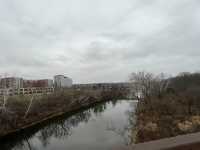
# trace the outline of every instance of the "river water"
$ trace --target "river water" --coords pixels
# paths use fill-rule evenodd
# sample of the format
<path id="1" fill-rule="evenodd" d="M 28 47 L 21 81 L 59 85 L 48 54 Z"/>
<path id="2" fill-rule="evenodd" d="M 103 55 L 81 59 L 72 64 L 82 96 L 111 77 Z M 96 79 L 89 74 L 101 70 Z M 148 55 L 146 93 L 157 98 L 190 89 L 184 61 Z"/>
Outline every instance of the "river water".
<path id="1" fill-rule="evenodd" d="M 118 101 L 107 102 L 97 105 L 86 110 L 83 110 L 72 115 L 68 115 L 57 118 L 54 120 L 44 124 L 38 126 L 13 136 L 0 143 L 0 149 L 17 150 L 102 150 L 119 149 L 132 143 L 133 136 L 134 132 L 134 112 L 136 105 L 136 101 L 128 100 L 116 100 Z"/>

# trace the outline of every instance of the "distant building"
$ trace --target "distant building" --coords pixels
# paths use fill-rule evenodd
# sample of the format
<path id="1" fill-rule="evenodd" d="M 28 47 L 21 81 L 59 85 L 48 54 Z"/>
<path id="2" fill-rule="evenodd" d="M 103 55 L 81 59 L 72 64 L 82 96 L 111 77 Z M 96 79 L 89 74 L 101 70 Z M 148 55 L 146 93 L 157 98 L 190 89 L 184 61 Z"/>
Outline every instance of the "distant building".
<path id="1" fill-rule="evenodd" d="M 40 80 L 24 80 L 23 83 L 24 88 L 39 87 L 53 87 L 53 80 L 49 79 L 44 79 Z"/>
<path id="2" fill-rule="evenodd" d="M 14 77 L 9 77 L 5 78 L 1 78 L 0 81 L 0 88 L 13 88 L 14 89 L 23 88 L 23 79 L 22 78 Z"/>
<path id="3" fill-rule="evenodd" d="M 72 79 L 63 75 L 57 75 L 55 76 L 54 77 L 54 84 L 55 88 L 66 88 L 69 87 L 67 88 L 72 87 L 72 83 L 73 83 Z"/>

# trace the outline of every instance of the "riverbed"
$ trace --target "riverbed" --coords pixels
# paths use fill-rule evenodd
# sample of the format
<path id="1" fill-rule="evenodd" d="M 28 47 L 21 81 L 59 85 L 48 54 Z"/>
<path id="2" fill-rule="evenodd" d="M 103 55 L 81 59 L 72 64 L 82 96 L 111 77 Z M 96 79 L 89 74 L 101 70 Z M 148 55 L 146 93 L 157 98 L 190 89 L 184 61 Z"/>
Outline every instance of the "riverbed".
<path id="1" fill-rule="evenodd" d="M 133 143 L 134 115 L 133 115 L 137 102 L 132 100 L 119 100 L 115 101 L 111 101 L 99 104 L 90 108 L 76 113 L 72 115 L 63 116 L 56 119 L 38 127 L 30 130 L 30 129 L 18 134 L 4 140 L 0 142 L 0 147 L 4 149 L 13 150 L 27 150 L 31 149 L 38 150 L 57 150 L 55 149 L 64 150 L 102 150 L 119 149 Z"/>

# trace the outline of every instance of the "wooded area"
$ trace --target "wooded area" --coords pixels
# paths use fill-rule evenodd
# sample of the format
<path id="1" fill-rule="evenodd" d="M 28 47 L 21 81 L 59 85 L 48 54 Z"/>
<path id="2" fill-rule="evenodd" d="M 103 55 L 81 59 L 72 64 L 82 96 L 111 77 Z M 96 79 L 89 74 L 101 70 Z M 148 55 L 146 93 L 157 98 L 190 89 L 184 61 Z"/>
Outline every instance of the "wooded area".
<path id="1" fill-rule="evenodd" d="M 151 73 L 143 72 L 133 73 L 131 76 L 131 81 L 133 84 L 133 88 L 132 92 L 137 96 L 139 91 L 142 96 L 138 97 L 139 103 L 136 112 L 137 120 L 136 124 L 137 132 L 136 142 L 143 142 L 162 138 L 167 137 L 176 136 L 176 135 L 188 133 L 200 131 L 200 73 L 181 73 L 175 77 L 168 77 L 163 74 L 155 75 Z"/>

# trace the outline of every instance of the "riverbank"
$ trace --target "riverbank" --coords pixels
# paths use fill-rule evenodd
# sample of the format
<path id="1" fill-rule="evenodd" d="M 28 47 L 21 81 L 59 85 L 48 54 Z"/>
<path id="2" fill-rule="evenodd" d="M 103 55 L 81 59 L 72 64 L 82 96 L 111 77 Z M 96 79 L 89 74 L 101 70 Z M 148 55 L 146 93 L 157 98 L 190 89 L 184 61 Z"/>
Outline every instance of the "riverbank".
<path id="1" fill-rule="evenodd" d="M 86 108 L 82 108 L 76 111 L 70 112 L 50 119 L 26 129 L 20 131 L 20 132 L 9 135 L 0 140 L 0 145 L 1 149 L 12 150 L 14 149 L 25 150 L 30 148 L 33 149 L 82 149 L 86 150 L 91 149 L 118 149 L 123 147 L 130 142 L 129 135 L 131 131 L 132 124 L 129 124 L 129 112 L 133 110 L 136 103 L 135 101 L 125 100 L 116 99 L 116 100 L 101 102 L 93 104 Z"/>
<path id="2" fill-rule="evenodd" d="M 176 136 L 178 135 L 196 132 L 200 131 L 200 94 L 200 73 L 180 73 L 178 76 L 170 77 L 162 73 L 158 74 L 155 74 L 147 72 L 138 72 L 136 73 L 132 73 L 130 79 L 132 83 L 132 92 L 137 98 L 139 100 L 135 115 L 136 117 L 136 125 L 134 130 L 136 131 L 136 139 L 135 143 L 145 142 L 158 139 Z"/>
<path id="3" fill-rule="evenodd" d="M 1 138 L 9 134 L 20 131 L 21 130 L 32 127 L 45 121 L 70 112 L 76 111 L 80 109 L 88 107 L 93 104 L 114 99 L 120 98 L 124 98 L 124 94 L 122 92 L 118 91 L 111 90 L 109 91 L 97 91 L 99 90 L 87 91 L 89 90 L 84 91 L 68 90 L 66 91 L 58 92 L 48 95 L 39 96 L 34 98 L 32 106 L 31 105 L 30 110 L 26 116 L 27 108 L 29 106 L 30 100 L 31 97 L 24 96 L 22 97 L 13 97 L 9 98 L 6 106 L 7 110 L 6 114 L 2 114 L 0 120 L 1 118 L 1 123 L 0 136 Z"/>
<path id="4" fill-rule="evenodd" d="M 136 138 L 136 143 L 141 143 L 164 138 L 173 137 L 179 135 L 191 133 L 198 132 L 200 131 L 200 109 L 199 111 L 200 103 L 198 102 L 198 98 L 190 97 L 186 97 L 183 95 L 166 95 L 165 97 L 161 98 L 157 98 L 155 97 L 150 99 L 145 103 L 144 101 L 140 101 L 137 108 L 136 113 L 136 129 L 137 133 Z"/>

